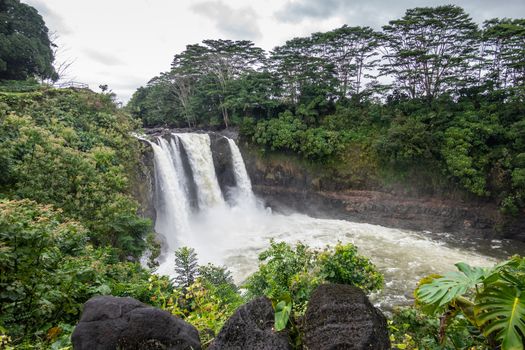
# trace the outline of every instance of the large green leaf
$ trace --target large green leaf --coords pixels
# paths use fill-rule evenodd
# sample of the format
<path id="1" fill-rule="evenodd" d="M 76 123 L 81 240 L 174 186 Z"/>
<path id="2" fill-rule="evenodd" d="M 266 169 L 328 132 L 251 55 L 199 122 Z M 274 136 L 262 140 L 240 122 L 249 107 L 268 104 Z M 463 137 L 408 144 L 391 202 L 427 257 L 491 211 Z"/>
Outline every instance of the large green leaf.
<path id="1" fill-rule="evenodd" d="M 481 295 L 479 304 L 475 308 L 478 320 L 485 328 L 484 331 L 485 336 L 496 332 L 496 338 L 501 341 L 503 350 L 523 350 L 525 341 L 525 291 L 521 290 L 514 285 L 502 281 L 488 286 Z"/>
<path id="2" fill-rule="evenodd" d="M 436 278 L 429 283 L 423 284 L 417 289 L 415 293 L 417 299 L 420 303 L 434 305 L 438 307 L 445 305 L 458 297 L 462 296 L 470 290 L 476 287 L 477 284 L 483 282 L 484 278 L 490 274 L 490 271 L 484 268 L 476 267 L 472 267 L 465 263 L 460 262 L 460 263 L 455 264 L 459 271 L 446 273 L 443 277 Z"/>
<path id="3" fill-rule="evenodd" d="M 292 307 L 292 304 L 283 300 L 282 299 L 275 307 L 275 331 L 280 331 L 285 329 L 289 319 Z"/>

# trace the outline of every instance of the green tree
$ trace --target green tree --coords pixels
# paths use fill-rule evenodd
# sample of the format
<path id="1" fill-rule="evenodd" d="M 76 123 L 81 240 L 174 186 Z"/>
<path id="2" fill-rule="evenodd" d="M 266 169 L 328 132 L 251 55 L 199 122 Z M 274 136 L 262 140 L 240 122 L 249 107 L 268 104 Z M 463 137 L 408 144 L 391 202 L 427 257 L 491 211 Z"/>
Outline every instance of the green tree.
<path id="1" fill-rule="evenodd" d="M 184 108 L 181 104 L 175 90 L 176 88 L 170 73 L 164 73 L 151 79 L 145 87 L 140 87 L 133 95 L 126 107 L 129 112 L 136 117 L 140 118 L 144 126 L 149 127 L 163 125 L 163 126 L 176 127 L 195 126 L 192 117 L 188 117 L 182 109 Z"/>
<path id="2" fill-rule="evenodd" d="M 525 19 L 499 19 L 495 18 L 487 21 L 484 23 L 482 35 L 483 45 L 483 53 L 485 61 L 485 68 L 487 72 L 487 78 L 492 85 L 496 88 L 504 88 L 514 86 L 521 86 L 525 85 L 525 63 L 523 58 L 525 55 Z"/>
<path id="3" fill-rule="evenodd" d="M 56 80 L 58 77 L 52 64 L 54 60 L 52 47 L 54 46 L 49 38 L 48 30 L 42 18 L 38 13 L 36 9 L 17 0 L 4 0 L 0 2 L 0 80 L 23 80 L 34 76 L 44 79 L 51 79 Z"/>
<path id="4" fill-rule="evenodd" d="M 198 267 L 197 254 L 193 248 L 185 247 L 179 247 L 175 252 L 175 271 L 176 275 L 174 279 L 175 286 L 184 290 L 186 290 L 192 285 L 196 278 L 198 274 Z"/>
<path id="5" fill-rule="evenodd" d="M 312 34 L 312 38 L 315 44 L 315 49 L 316 55 L 325 59 L 333 64 L 335 72 L 339 82 L 339 96 L 344 99 L 350 95 L 357 95 L 361 93 L 364 85 L 364 79 L 370 77 L 370 73 L 375 67 L 378 62 L 378 48 L 380 44 L 379 35 L 369 27 L 350 27 L 345 25 L 341 27 L 328 32 Z"/>
<path id="6" fill-rule="evenodd" d="M 457 94 L 460 89 L 471 84 L 474 72 L 474 64 L 479 44 L 477 26 L 465 12 L 462 8 L 453 5 L 408 9 L 402 19 L 390 21 L 388 25 L 383 27 L 385 36 L 384 45 L 384 63 L 381 69 L 383 74 L 389 75 L 394 78 L 393 84 L 395 88 L 413 98 L 424 98 L 431 101 L 444 93 Z"/>
<path id="7" fill-rule="evenodd" d="M 334 99 L 336 92 L 336 87 L 337 83 L 334 65 L 326 59 L 315 54 L 315 41 L 311 38 L 295 38 L 287 41 L 284 45 L 274 48 L 271 53 L 269 62 L 271 71 L 276 75 L 279 80 L 281 93 L 279 94 L 285 104 L 295 106 L 301 103 L 307 103 L 320 97 L 322 102 Z"/>
<path id="8" fill-rule="evenodd" d="M 223 40 L 204 40 L 201 44 L 189 45 L 183 53 L 175 56 L 172 65 L 172 73 L 174 74 L 177 94 L 187 114 L 189 107 L 189 99 L 192 94 L 192 87 L 201 77 L 206 76 L 205 80 L 213 84 L 199 85 L 208 89 L 208 95 L 213 94 L 217 102 L 217 107 L 222 116 L 224 126 L 228 127 L 230 123 L 230 111 L 225 103 L 227 97 L 230 84 L 242 74 L 246 72 L 256 71 L 262 64 L 265 58 L 263 50 L 254 46 L 252 42 L 244 40 L 239 41 Z"/>
<path id="9" fill-rule="evenodd" d="M 55 337 L 50 335 L 63 333 L 67 336 L 71 331 L 71 325 L 77 322 L 83 305 L 91 296 L 108 294 L 132 296 L 147 302 L 151 293 L 147 288 L 149 274 L 137 264 L 118 262 L 112 248 L 94 248 L 89 242 L 89 231 L 77 221 L 67 218 L 60 210 L 25 199 L 21 200 L 10 200 L 0 199 L 0 330 L 6 329 L 15 344 L 19 344 L 25 341 L 38 348 L 47 348 L 50 344 L 44 346 L 39 342 L 54 341 Z"/>

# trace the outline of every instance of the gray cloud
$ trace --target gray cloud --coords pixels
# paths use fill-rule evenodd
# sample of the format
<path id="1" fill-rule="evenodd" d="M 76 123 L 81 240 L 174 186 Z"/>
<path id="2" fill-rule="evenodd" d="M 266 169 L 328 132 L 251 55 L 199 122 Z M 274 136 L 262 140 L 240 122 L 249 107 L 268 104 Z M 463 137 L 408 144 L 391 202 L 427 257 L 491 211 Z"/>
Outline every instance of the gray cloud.
<path id="1" fill-rule="evenodd" d="M 463 7 L 473 18 L 476 22 L 481 23 L 485 20 L 496 17 L 503 17 L 520 18 L 525 17 L 525 0 L 506 0 L 504 6 L 497 1 L 489 0 L 401 0 L 396 1 L 374 0 L 363 1 L 359 0 L 300 0 L 292 1 L 288 0 L 282 8 L 275 12 L 275 16 L 280 22 L 299 23 L 308 19 L 327 19 L 338 17 L 350 25 L 366 25 L 379 29 L 390 20 L 401 17 L 408 8 L 453 4 Z"/>
<path id="2" fill-rule="evenodd" d="M 260 37 L 261 33 L 257 21 L 258 17 L 255 11 L 250 7 L 232 8 L 220 0 L 218 1 L 208 1 L 200 2 L 191 6 L 191 8 L 194 12 L 207 17 L 214 22 L 218 30 L 231 37 L 234 39 L 256 39 Z"/>
<path id="3" fill-rule="evenodd" d="M 288 1 L 282 9 L 276 12 L 277 19 L 284 22 L 297 23 L 307 18 L 316 19 L 325 19 L 336 15 L 345 4 L 345 0 L 302 0 L 292 2 Z"/>
<path id="4" fill-rule="evenodd" d="M 68 35 L 72 33 L 71 29 L 66 25 L 64 19 L 59 15 L 48 7 L 42 0 L 24 0 L 23 2 L 37 9 L 40 15 L 43 17 L 47 27 L 53 32 L 56 32 L 60 35 Z"/>
<path id="5" fill-rule="evenodd" d="M 87 57 L 96 62 L 109 66 L 115 66 L 122 65 L 124 62 L 119 58 L 115 55 L 101 52 L 93 49 L 88 48 L 83 50 Z"/>

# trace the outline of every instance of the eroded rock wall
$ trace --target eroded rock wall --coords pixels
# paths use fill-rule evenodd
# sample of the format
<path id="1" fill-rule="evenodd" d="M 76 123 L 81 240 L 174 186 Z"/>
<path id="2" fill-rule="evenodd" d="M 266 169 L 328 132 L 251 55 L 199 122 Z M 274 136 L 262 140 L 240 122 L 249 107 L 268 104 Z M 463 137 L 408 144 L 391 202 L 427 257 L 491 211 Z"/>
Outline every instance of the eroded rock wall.
<path id="1" fill-rule="evenodd" d="M 281 155 L 275 156 L 265 156 L 248 145 L 241 143 L 241 149 L 247 169 L 253 184 L 254 192 L 265 201 L 268 206 L 280 211 L 297 211 L 317 217 L 326 218 L 335 218 L 381 225 L 397 228 L 438 232 L 449 232 L 473 235 L 489 238 L 502 237 L 525 241 L 525 214 L 511 219 L 503 217 L 494 203 L 458 198 L 451 199 L 446 196 L 410 195 L 398 192 L 390 192 L 376 188 L 364 190 L 361 185 L 356 188 L 333 175 L 332 179 L 321 169 L 305 165 L 292 156 Z M 405 191 L 412 194 L 418 191 Z"/>

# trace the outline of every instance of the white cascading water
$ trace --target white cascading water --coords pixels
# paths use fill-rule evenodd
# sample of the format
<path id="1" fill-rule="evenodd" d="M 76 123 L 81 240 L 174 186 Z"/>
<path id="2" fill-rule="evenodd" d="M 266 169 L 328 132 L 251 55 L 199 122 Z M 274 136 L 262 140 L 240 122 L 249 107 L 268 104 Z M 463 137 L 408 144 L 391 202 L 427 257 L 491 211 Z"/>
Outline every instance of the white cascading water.
<path id="1" fill-rule="evenodd" d="M 300 241 L 316 248 L 334 245 L 338 242 L 355 244 L 361 254 L 370 258 L 385 276 L 385 287 L 383 292 L 373 297 L 379 305 L 386 307 L 407 303 L 419 279 L 429 274 L 455 270 L 454 264 L 460 261 L 479 266 L 490 266 L 509 253 L 501 248 L 503 241 L 488 241 L 485 249 L 492 257 L 482 253 L 479 245 L 468 247 L 457 241 L 453 244 L 444 243 L 443 239 L 431 239 L 429 233 L 408 231 L 340 220 L 315 219 L 301 214 L 288 215 L 272 214 L 257 203 L 251 189 L 251 184 L 241 154 L 233 141 L 229 139 L 236 182 L 234 205 L 229 206 L 224 202 L 215 173 L 208 134 L 173 134 L 181 140 L 187 154 L 197 188 L 200 211 L 190 214 L 187 193 L 183 190 L 184 174 L 171 174 L 175 169 L 174 163 L 166 159 L 170 153 L 166 149 L 167 142 L 160 140 L 160 147 L 153 144 L 158 186 L 162 203 L 167 204 L 157 212 L 156 231 L 165 236 L 168 247 L 157 273 L 173 275 L 173 251 L 182 245 L 193 247 L 197 252 L 201 264 L 209 262 L 220 265 L 226 265 L 232 272 L 236 281 L 241 282 L 257 269 L 259 253 L 269 246 L 270 239 L 287 242 L 293 244 Z"/>
<path id="2" fill-rule="evenodd" d="M 184 190 L 184 198 L 190 198 L 189 181 L 185 175 L 185 173 L 182 161 L 180 146 L 180 141 L 174 134 L 170 141 L 170 145 L 171 157 L 173 161 L 175 170 L 178 175 L 179 173 L 178 180 L 183 190 Z M 189 201 L 185 200 L 186 204 L 189 208 Z"/>
<path id="3" fill-rule="evenodd" d="M 177 240 L 189 231 L 189 217 L 190 211 L 189 202 L 180 198 L 186 198 L 185 190 L 181 186 L 183 182 L 181 174 L 175 167 L 172 155 L 173 151 L 169 143 L 163 137 L 158 137 L 159 146 L 155 142 L 150 142 L 154 152 L 156 186 L 157 196 L 156 206 L 157 216 L 155 226 L 155 231 L 163 234 L 169 247 L 178 245 Z"/>
<path id="4" fill-rule="evenodd" d="M 224 205 L 224 201 L 216 175 L 211 150 L 211 142 L 208 134 L 179 133 L 181 134 L 173 134 L 180 139 L 187 153 L 189 161 L 197 188 L 199 207 L 200 209 L 212 208 L 219 205 Z"/>
<path id="5" fill-rule="evenodd" d="M 241 154 L 239 149 L 234 140 L 228 138 L 232 159 L 233 170 L 236 182 L 236 192 L 233 197 L 236 205 L 239 206 L 244 205 L 249 207 L 253 207 L 256 203 L 256 200 L 252 190 L 251 182 L 249 177 Z"/>

